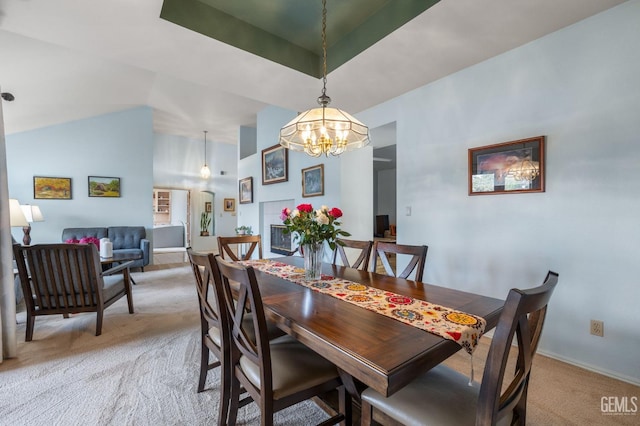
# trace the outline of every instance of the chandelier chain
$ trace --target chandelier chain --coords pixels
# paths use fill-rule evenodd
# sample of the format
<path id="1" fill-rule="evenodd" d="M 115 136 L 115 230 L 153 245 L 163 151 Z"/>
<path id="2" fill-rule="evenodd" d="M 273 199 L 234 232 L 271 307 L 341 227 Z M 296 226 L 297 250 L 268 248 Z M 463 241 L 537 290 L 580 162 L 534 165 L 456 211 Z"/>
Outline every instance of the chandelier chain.
<path id="1" fill-rule="evenodd" d="M 321 1 L 323 5 L 322 16 L 322 40 L 323 62 L 323 82 L 322 97 L 326 96 L 327 68 L 327 62 L 326 57 L 327 59 L 326 46 L 326 17 L 327 13 L 326 6 L 326 0 Z"/>

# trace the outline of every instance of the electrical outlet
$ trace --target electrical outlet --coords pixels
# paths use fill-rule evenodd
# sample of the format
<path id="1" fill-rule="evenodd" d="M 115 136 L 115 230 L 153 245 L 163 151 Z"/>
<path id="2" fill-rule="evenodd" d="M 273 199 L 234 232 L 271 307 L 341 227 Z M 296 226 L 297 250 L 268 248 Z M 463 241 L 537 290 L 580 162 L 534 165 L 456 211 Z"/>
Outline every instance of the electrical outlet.
<path id="1" fill-rule="evenodd" d="M 604 336 L 604 325 L 603 321 L 597 320 L 591 320 L 590 327 L 591 334 L 594 335 L 602 337 Z"/>

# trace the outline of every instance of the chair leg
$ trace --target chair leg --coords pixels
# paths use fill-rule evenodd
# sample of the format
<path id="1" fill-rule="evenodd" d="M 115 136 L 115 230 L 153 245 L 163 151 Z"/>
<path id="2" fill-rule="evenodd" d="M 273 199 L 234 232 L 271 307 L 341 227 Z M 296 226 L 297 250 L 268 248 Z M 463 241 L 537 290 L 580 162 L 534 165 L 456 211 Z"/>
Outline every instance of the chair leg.
<path id="1" fill-rule="evenodd" d="M 228 414 L 227 424 L 230 426 L 235 426 L 236 422 L 239 405 L 240 393 L 240 382 L 234 377 L 234 373 L 231 371 L 231 381 Z"/>
<path id="2" fill-rule="evenodd" d="M 128 268 L 123 271 L 123 276 L 125 283 L 125 289 L 127 298 L 129 313 L 132 314 L 134 313 L 132 294 L 131 281 L 130 272 Z"/>
<path id="3" fill-rule="evenodd" d="M 218 423 L 219 426 L 225 426 L 227 423 L 227 418 L 229 417 L 231 394 L 231 387 L 232 373 L 229 368 L 230 364 L 230 355 L 223 352 L 220 362 L 221 373 L 220 390 L 220 399 Z"/>
<path id="4" fill-rule="evenodd" d="M 198 387 L 197 392 L 199 393 L 203 391 L 205 384 L 208 371 L 209 359 L 209 349 L 203 342 L 201 345 L 201 352 L 200 371 Z"/>
<path id="5" fill-rule="evenodd" d="M 372 425 L 373 413 L 373 407 L 367 402 L 363 400 L 361 402 L 361 426 L 368 426 Z"/>
<path id="6" fill-rule="evenodd" d="M 35 316 L 28 312 L 27 311 L 26 332 L 25 341 L 32 341 L 34 328 Z"/>
<path id="7" fill-rule="evenodd" d="M 345 420 L 341 421 L 339 425 L 347 426 L 352 424 L 352 402 L 351 393 L 347 392 L 345 386 L 341 386 L 338 388 L 339 410 L 345 417 Z"/>
<path id="8" fill-rule="evenodd" d="M 96 334 L 94 335 L 98 336 L 101 335 L 102 329 L 103 316 L 103 312 L 102 310 L 98 310 L 97 312 L 96 329 Z"/>

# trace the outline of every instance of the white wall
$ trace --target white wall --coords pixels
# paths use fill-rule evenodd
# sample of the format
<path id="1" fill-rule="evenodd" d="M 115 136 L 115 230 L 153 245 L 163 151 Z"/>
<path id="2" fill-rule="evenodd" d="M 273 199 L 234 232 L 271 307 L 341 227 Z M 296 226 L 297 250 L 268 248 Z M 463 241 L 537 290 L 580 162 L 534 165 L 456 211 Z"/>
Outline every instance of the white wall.
<path id="1" fill-rule="evenodd" d="M 126 225 L 145 226 L 150 237 L 153 220 L 152 211 L 152 178 L 153 156 L 152 113 L 149 107 L 141 107 L 6 136 L 7 156 L 8 162 L 7 167 L 10 197 L 18 199 L 23 204 L 34 204 L 40 206 L 45 222 L 32 223 L 32 244 L 55 242 L 60 242 L 63 228 L 71 227 L 110 226 Z M 35 200 L 33 192 L 33 176 L 68 177 L 72 179 L 72 198 L 68 200 Z M 120 177 L 121 181 L 121 198 L 88 197 L 88 176 Z M 22 229 L 14 228 L 11 232 L 18 242 L 22 240 Z"/>
<path id="2" fill-rule="evenodd" d="M 430 246 L 424 278 L 428 282 L 503 298 L 511 287 L 531 287 L 540 284 L 549 268 L 561 274 L 558 286 L 552 299 L 540 348 L 542 352 L 640 384 L 640 339 L 639 280 L 640 226 L 638 222 L 640 175 L 640 1 L 632 1 L 445 78 L 360 114 L 358 118 L 372 127 L 396 120 L 398 161 L 397 198 L 399 212 L 412 205 L 413 216 L 398 215 L 398 242 L 426 244 Z M 547 136 L 546 193 L 467 196 L 467 149 L 539 135 Z M 589 322 L 591 318 L 605 321 L 605 338 L 589 335 Z"/>

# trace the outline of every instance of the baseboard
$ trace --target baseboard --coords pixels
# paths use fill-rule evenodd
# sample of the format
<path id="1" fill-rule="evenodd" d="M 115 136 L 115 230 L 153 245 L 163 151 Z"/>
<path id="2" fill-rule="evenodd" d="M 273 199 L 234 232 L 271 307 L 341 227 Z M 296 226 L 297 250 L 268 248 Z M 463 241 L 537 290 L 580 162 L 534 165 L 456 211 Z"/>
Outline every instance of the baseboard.
<path id="1" fill-rule="evenodd" d="M 550 352 L 538 349 L 537 353 L 542 355 L 583 369 L 621 381 L 637 386 L 640 386 L 640 379 L 632 377 L 621 375 L 618 373 L 597 367 L 589 364 L 584 363 Z"/>

